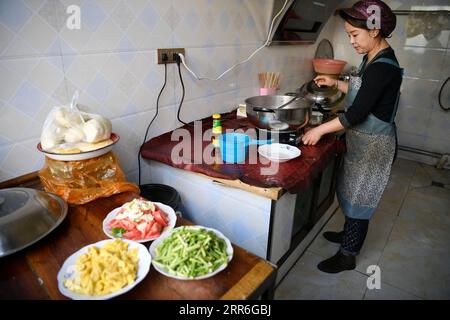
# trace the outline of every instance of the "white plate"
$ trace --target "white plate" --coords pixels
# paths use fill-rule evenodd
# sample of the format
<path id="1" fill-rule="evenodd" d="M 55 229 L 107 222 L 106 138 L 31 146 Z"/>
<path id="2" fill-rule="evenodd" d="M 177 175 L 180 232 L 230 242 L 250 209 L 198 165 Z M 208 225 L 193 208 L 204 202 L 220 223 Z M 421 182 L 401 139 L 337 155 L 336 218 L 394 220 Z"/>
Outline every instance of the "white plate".
<path id="1" fill-rule="evenodd" d="M 75 265 L 77 260 L 80 255 L 87 253 L 89 248 L 95 246 L 100 248 L 104 246 L 105 244 L 114 240 L 107 239 L 109 240 L 103 240 L 93 244 L 88 245 L 79 250 L 67 258 L 59 271 L 57 276 L 58 288 L 63 295 L 75 300 L 106 300 L 125 293 L 129 291 L 145 278 L 149 271 L 151 263 L 151 256 L 144 245 L 125 239 L 121 240 L 129 244 L 128 250 L 137 247 L 138 249 L 138 269 L 135 281 L 131 284 L 117 291 L 107 295 L 97 296 L 84 295 L 76 293 L 66 288 L 63 283 L 65 280 L 69 280 L 76 276 Z"/>
<path id="2" fill-rule="evenodd" d="M 172 230 L 162 235 L 151 244 L 149 250 L 153 260 L 157 256 L 156 251 L 157 246 L 166 238 L 171 235 L 171 233 L 178 229 L 183 228 L 187 228 L 204 229 L 209 231 L 213 231 L 217 236 L 225 241 L 227 246 L 226 251 L 228 255 L 228 263 L 222 265 L 218 268 L 212 272 L 205 275 L 200 276 L 192 278 L 182 277 L 169 273 L 162 267 L 156 263 L 152 260 L 153 267 L 159 272 L 165 276 L 181 280 L 198 280 L 205 279 L 211 277 L 225 269 L 227 267 L 233 256 L 233 248 L 228 238 L 224 236 L 221 232 L 215 229 L 199 226 L 182 226 L 184 227 L 179 227 Z"/>
<path id="3" fill-rule="evenodd" d="M 120 138 L 117 134 L 112 133 L 110 138 L 112 141 L 112 143 L 104 147 L 94 150 L 86 152 L 74 153 L 70 153 L 64 154 L 51 152 L 43 150 L 40 142 L 38 143 L 37 148 L 40 152 L 44 153 L 49 158 L 60 161 L 77 161 L 89 159 L 97 157 L 107 153 L 112 150 L 113 145 L 118 142 Z"/>
<path id="4" fill-rule="evenodd" d="M 131 240 L 140 243 L 151 241 L 159 237 L 165 232 L 167 232 L 174 228 L 177 218 L 174 210 L 170 206 L 157 202 L 153 202 L 160 210 L 167 214 L 167 217 L 169 221 L 167 226 L 163 229 L 158 237 L 153 237 L 137 240 Z M 115 217 L 121 208 L 122 207 L 118 207 L 110 212 L 103 221 L 103 230 L 106 235 L 111 238 L 119 238 L 114 236 L 111 231 L 108 227 L 109 222 Z"/>
<path id="5" fill-rule="evenodd" d="M 258 153 L 264 157 L 269 159 L 272 161 L 283 162 L 288 161 L 297 157 L 301 155 L 301 152 L 299 148 L 286 144 L 274 143 L 272 144 L 267 144 L 263 145 L 258 148 Z"/>

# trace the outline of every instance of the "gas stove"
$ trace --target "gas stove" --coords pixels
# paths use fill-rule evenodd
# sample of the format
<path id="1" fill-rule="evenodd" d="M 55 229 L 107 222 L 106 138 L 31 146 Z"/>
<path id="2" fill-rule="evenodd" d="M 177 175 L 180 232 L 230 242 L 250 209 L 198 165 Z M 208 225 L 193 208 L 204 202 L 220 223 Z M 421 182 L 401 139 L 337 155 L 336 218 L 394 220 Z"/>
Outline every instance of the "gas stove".
<path id="1" fill-rule="evenodd" d="M 298 146 L 301 142 L 301 138 L 303 134 L 303 129 L 293 130 L 273 130 L 256 128 L 257 136 L 258 140 L 273 140 L 273 143 L 279 143 L 288 144 L 294 146 Z"/>

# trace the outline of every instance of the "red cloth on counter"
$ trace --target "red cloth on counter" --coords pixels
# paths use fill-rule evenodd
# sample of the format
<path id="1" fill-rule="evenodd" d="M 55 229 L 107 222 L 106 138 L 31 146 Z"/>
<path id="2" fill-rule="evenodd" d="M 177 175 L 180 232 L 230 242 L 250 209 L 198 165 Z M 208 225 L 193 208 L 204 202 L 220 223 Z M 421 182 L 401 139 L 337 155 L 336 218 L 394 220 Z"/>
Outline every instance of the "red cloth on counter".
<path id="1" fill-rule="evenodd" d="M 144 145 L 141 152 L 143 158 L 158 161 L 174 167 L 207 175 L 211 177 L 234 180 L 238 179 L 247 184 L 263 188 L 280 187 L 291 193 L 297 193 L 302 191 L 324 170 L 331 158 L 345 150 L 344 142 L 336 139 L 334 135 L 326 135 L 314 146 L 308 146 L 300 145 L 301 155 L 287 162 L 281 162 L 275 175 L 261 175 L 261 169 L 268 168 L 272 164 L 265 159 L 261 159 L 259 155 L 252 158 L 257 163 L 250 162 L 249 157 L 244 164 L 205 163 L 201 157 L 194 158 L 195 143 L 191 142 L 191 151 L 190 155 L 172 156 L 172 151 L 181 141 L 172 141 L 172 134 L 180 129 L 188 130 L 193 137 L 194 130 L 200 131 L 198 126 L 195 130 L 193 126 L 186 125 L 180 128 L 149 140 Z M 222 115 L 222 123 L 223 131 L 234 129 L 244 130 L 255 128 L 246 118 L 236 118 L 235 112 Z M 212 117 L 201 120 L 203 133 L 212 127 Z M 201 149 L 211 148 L 211 141 L 201 141 Z M 257 146 L 250 146 L 249 153 L 256 155 Z"/>

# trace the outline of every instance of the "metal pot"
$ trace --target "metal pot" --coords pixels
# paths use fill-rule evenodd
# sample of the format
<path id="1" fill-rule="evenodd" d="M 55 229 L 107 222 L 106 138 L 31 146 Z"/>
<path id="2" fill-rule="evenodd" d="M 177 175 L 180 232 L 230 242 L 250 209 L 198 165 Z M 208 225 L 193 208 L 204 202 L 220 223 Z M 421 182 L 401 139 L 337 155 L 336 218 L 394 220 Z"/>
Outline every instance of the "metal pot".
<path id="1" fill-rule="evenodd" d="M 317 86 L 313 80 L 304 84 L 303 84 L 301 88 L 297 90 L 296 94 L 308 100 L 313 102 L 318 108 L 321 112 L 322 110 L 319 109 L 327 110 L 331 109 L 335 105 L 340 102 L 343 97 L 343 93 L 336 88 L 324 86 L 322 87 Z"/>
<path id="2" fill-rule="evenodd" d="M 308 123 L 314 103 L 301 97 L 296 97 L 296 99 L 281 109 L 280 107 L 293 99 L 293 96 L 283 95 L 269 95 L 265 96 L 257 96 L 245 99 L 247 116 L 251 123 L 259 128 L 273 130 L 296 130 L 301 128 L 308 124 Z"/>

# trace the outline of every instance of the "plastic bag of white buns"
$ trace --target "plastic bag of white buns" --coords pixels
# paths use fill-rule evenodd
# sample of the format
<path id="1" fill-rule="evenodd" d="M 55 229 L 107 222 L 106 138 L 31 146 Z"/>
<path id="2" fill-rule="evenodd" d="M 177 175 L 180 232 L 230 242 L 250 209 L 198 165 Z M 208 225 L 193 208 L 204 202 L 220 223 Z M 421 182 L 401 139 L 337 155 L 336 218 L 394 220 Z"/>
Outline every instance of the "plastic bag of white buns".
<path id="1" fill-rule="evenodd" d="M 111 139 L 112 126 L 110 120 L 100 115 L 81 112 L 68 106 L 55 106 L 49 113 L 44 123 L 41 135 L 41 146 L 44 151 L 59 153 L 73 153 L 89 151 L 97 149 L 113 143 Z"/>

